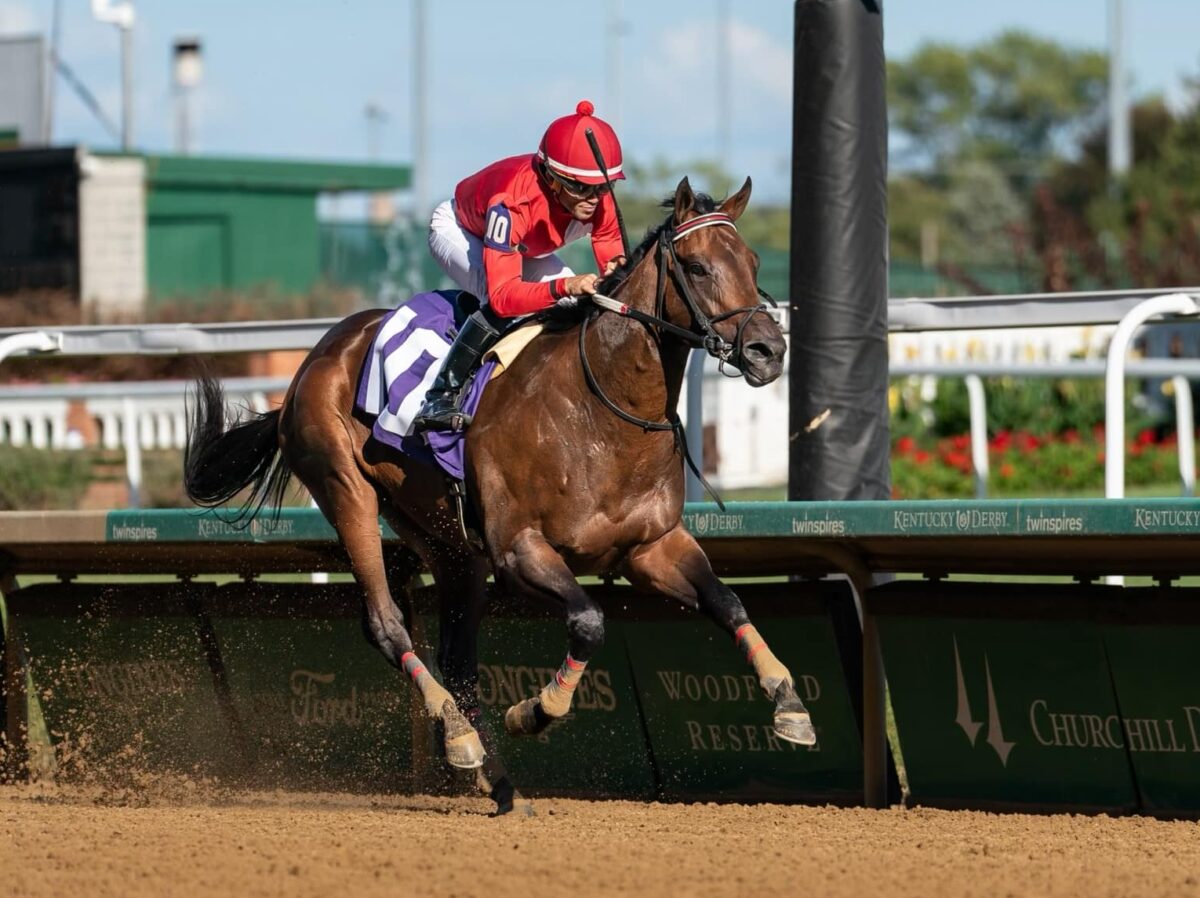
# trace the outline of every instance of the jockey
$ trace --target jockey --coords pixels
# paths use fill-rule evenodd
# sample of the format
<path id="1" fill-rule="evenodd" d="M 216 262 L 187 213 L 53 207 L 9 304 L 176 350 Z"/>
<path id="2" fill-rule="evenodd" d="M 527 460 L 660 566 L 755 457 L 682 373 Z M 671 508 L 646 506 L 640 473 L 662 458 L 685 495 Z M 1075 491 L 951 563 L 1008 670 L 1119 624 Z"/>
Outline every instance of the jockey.
<path id="1" fill-rule="evenodd" d="M 457 286 L 479 298 L 482 308 L 467 319 L 447 355 L 414 423 L 414 433 L 432 429 L 460 429 L 470 421 L 459 409 L 464 385 L 478 359 L 497 341 L 507 321 L 557 305 L 574 305 L 577 296 L 596 293 L 597 274 L 576 275 L 554 252 L 563 246 L 590 233 L 597 268 L 607 276 L 625 261 L 615 202 L 585 135 L 590 128 L 600 148 L 609 180 L 623 180 L 621 146 L 611 126 L 593 115 L 594 105 L 584 99 L 573 114 L 559 118 L 549 125 L 536 152 L 502 159 L 458 183 L 453 199 L 442 203 L 432 214 L 428 244 L 434 258 Z"/>

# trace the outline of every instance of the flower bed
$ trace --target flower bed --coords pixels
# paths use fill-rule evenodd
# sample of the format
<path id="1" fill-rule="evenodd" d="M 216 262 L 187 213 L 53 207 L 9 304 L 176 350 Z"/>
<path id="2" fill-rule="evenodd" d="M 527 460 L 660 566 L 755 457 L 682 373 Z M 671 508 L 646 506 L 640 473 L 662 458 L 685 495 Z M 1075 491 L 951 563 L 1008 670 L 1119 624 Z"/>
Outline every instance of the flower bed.
<path id="1" fill-rule="evenodd" d="M 1086 431 L 1068 429 L 1057 435 L 1036 435 L 1027 431 L 1000 430 L 989 440 L 989 496 L 1051 495 L 1103 490 L 1105 457 L 1103 426 Z M 891 461 L 892 490 L 893 498 L 922 499 L 969 497 L 974 495 L 974 478 L 969 435 L 964 434 L 933 440 L 921 440 L 905 434 L 893 442 Z M 1130 486 L 1170 485 L 1178 482 L 1177 436 L 1173 431 L 1160 437 L 1153 429 L 1145 428 L 1126 445 L 1126 483 Z"/>

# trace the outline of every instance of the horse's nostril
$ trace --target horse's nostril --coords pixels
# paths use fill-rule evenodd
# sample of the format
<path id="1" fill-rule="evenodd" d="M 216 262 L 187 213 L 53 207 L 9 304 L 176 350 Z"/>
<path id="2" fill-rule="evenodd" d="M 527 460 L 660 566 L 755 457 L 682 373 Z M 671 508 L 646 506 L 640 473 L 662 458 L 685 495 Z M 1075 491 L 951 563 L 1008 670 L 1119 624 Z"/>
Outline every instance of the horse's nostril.
<path id="1" fill-rule="evenodd" d="M 752 361 L 760 363 L 770 361 L 774 354 L 771 348 L 766 342 L 756 341 L 746 345 L 743 350 L 743 355 Z"/>

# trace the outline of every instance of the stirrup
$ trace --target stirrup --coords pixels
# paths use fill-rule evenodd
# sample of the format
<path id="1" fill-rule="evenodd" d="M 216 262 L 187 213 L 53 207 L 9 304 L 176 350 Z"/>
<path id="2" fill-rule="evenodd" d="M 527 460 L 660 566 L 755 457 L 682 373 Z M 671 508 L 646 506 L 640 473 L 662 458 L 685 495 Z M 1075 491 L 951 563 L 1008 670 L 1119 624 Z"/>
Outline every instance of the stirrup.
<path id="1" fill-rule="evenodd" d="M 456 478 L 447 477 L 448 491 L 454 503 L 461 534 L 466 545 L 478 554 L 486 555 L 486 547 L 473 515 L 468 510 L 465 482 Z M 468 523 L 468 516 L 472 516 L 472 521 Z"/>
<path id="2" fill-rule="evenodd" d="M 465 430 L 474 417 L 460 408 L 457 400 L 449 396 L 443 396 L 426 403 L 413 421 L 413 433 L 417 434 L 429 431 L 438 431 L 459 432 Z"/>

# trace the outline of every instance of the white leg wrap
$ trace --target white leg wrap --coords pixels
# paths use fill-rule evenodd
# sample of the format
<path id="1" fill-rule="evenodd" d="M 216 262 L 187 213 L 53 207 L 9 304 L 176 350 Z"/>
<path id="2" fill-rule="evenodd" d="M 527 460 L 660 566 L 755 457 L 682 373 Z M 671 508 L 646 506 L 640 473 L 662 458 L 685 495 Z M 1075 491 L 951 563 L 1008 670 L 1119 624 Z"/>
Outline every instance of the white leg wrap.
<path id="1" fill-rule="evenodd" d="M 745 653 L 747 660 L 753 667 L 759 679 L 760 684 L 768 698 L 773 699 L 775 691 L 781 682 L 792 682 L 791 674 L 783 664 L 777 659 L 755 627 L 751 624 L 745 624 L 736 631 L 735 638 L 738 648 Z"/>
<path id="2" fill-rule="evenodd" d="M 542 688 L 539 697 L 543 711 L 550 717 L 562 717 L 569 711 L 575 689 L 584 674 L 586 662 L 577 661 L 568 654 L 562 665 L 551 681 Z"/>
<path id="3" fill-rule="evenodd" d="M 431 717 L 437 718 L 441 716 L 445 701 L 453 701 L 449 693 L 440 685 L 414 653 L 409 652 L 402 655 L 402 661 L 405 672 L 409 675 L 420 692 L 425 703 L 427 714 Z"/>

